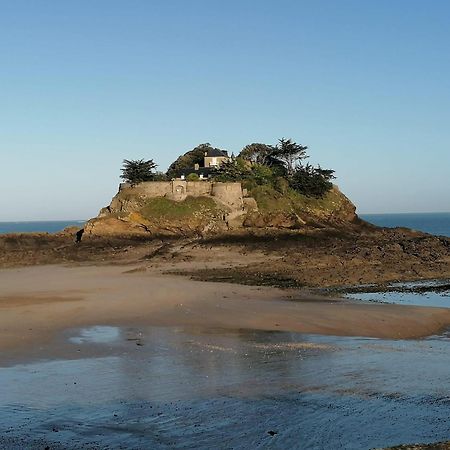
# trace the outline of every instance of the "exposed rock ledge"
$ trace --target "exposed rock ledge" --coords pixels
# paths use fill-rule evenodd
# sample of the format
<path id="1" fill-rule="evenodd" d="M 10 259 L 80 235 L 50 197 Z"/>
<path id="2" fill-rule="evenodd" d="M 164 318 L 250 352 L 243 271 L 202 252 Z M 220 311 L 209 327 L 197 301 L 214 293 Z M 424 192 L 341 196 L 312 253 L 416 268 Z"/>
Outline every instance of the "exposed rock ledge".
<path id="1" fill-rule="evenodd" d="M 296 194 L 279 192 L 266 186 L 260 186 L 249 192 L 239 183 L 190 182 L 178 180 L 169 182 L 146 182 L 134 186 L 122 185 L 108 207 L 102 209 L 97 217 L 88 222 L 85 229 L 88 235 L 145 235 L 149 234 L 168 235 L 200 235 L 222 233 L 232 230 L 259 229 L 291 229 L 318 228 L 351 225 L 358 221 L 355 206 L 339 190 L 336 186 L 322 199 L 315 199 Z"/>

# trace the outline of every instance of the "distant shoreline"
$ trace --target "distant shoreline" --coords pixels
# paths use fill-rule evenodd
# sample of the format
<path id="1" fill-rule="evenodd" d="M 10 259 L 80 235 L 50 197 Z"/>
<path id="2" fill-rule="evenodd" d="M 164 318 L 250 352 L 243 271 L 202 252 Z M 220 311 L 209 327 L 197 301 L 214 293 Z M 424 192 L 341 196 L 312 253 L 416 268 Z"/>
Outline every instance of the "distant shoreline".
<path id="1" fill-rule="evenodd" d="M 63 220 L 53 221 L 49 220 L 33 221 L 0 221 L 0 235 L 4 234 L 15 233 L 56 233 L 61 231 L 68 227 L 73 226 L 82 227 L 86 221 L 81 219 L 77 219 L 73 220 Z"/>
<path id="2" fill-rule="evenodd" d="M 409 228 L 439 236 L 439 235 L 450 237 L 450 212 L 438 212 L 434 213 L 394 213 L 372 214 L 359 214 L 360 218 L 368 222 L 378 226 L 389 227 L 404 227 Z"/>

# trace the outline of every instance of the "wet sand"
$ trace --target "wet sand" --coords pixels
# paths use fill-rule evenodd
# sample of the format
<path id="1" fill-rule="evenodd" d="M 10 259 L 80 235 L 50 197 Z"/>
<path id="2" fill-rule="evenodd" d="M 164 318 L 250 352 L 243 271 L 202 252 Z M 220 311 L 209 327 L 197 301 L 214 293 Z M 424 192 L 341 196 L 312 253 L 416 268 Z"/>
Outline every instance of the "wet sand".
<path id="1" fill-rule="evenodd" d="M 450 380 L 448 376 L 450 357 L 447 338 L 438 337 L 420 340 L 385 340 L 249 330 L 184 330 L 178 327 L 95 327 L 70 329 L 58 334 L 57 339 L 77 352 L 77 358 L 64 357 L 0 368 L 0 448 L 9 450 L 78 449 L 213 449 L 313 449 L 360 450 L 382 448 L 407 442 L 430 442 L 448 440 L 450 420 L 448 416 Z M 94 347 L 97 357 L 91 357 Z"/>
<path id="2" fill-rule="evenodd" d="M 48 357 L 56 353 L 64 353 L 65 347 L 55 339 L 56 334 L 70 327 L 84 327 L 96 325 L 133 326 L 141 325 L 162 326 L 181 326 L 189 328 L 205 328 L 269 330 L 331 335 L 388 338 L 414 338 L 435 334 L 450 324 L 450 309 L 371 304 L 333 299 L 321 299 L 293 290 L 193 281 L 185 277 L 162 275 L 159 271 L 127 266 L 89 266 L 75 267 L 53 266 L 38 266 L 0 271 L 0 349 L 3 360 L 16 356 L 34 355 L 38 352 L 39 357 Z"/>
<path id="3" fill-rule="evenodd" d="M 447 334 L 418 340 L 412 338 L 436 334 L 450 325 L 450 309 L 371 303 L 315 296 L 301 290 L 194 281 L 186 277 L 163 274 L 169 265 L 140 265 L 104 266 L 38 266 L 0 271 L 0 447 L 15 450 L 70 449 L 227 448 L 298 448 L 355 450 L 386 447 L 407 442 L 429 442 L 448 439 L 449 341 Z"/>

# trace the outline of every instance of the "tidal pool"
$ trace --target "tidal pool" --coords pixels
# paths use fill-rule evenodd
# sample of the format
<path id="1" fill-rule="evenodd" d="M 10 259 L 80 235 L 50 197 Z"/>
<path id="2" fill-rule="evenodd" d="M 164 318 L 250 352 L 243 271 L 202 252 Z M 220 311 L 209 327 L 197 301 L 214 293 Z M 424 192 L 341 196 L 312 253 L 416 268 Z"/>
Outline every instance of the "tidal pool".
<path id="1" fill-rule="evenodd" d="M 346 294 L 346 297 L 358 300 L 385 303 L 392 303 L 418 306 L 441 307 L 450 308 L 450 285 L 448 280 L 441 282 L 437 281 L 409 283 L 396 283 L 389 286 L 389 290 L 380 292 L 370 290 L 368 286 L 366 291 L 354 293 Z"/>
<path id="2" fill-rule="evenodd" d="M 168 328 L 125 328 L 115 333 L 109 356 L 35 362 L 0 368 L 0 448 L 17 449 L 97 448 L 102 449 L 216 448 L 327 449 L 367 449 L 409 442 L 430 442 L 448 439 L 450 435 L 450 341 L 443 336 L 416 341 L 393 341 L 359 338 L 331 337 L 280 332 L 236 331 L 213 330 L 205 331 Z M 71 331 L 71 336 L 98 336 L 98 329 Z M 68 337 L 69 344 L 81 348 L 93 345 L 90 340 L 76 341 Z"/>

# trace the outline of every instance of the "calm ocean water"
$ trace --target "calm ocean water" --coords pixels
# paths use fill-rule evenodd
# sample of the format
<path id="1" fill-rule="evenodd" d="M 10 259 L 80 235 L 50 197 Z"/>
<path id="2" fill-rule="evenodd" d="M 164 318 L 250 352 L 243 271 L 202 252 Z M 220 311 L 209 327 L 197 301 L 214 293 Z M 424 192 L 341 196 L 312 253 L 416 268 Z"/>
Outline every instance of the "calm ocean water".
<path id="1" fill-rule="evenodd" d="M 38 221 L 16 222 L 0 222 L 0 234 L 10 233 L 31 232 L 43 232 L 54 233 L 62 230 L 66 227 L 71 226 L 77 226 L 81 228 L 85 222 L 82 220 L 73 220 L 71 221 Z"/>
<path id="2" fill-rule="evenodd" d="M 386 227 L 406 227 L 436 235 L 450 236 L 450 213 L 406 213 L 402 214 L 361 214 L 360 217 L 365 220 L 376 225 Z"/>

